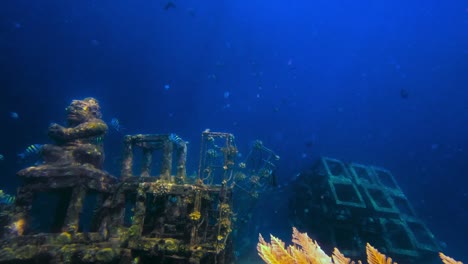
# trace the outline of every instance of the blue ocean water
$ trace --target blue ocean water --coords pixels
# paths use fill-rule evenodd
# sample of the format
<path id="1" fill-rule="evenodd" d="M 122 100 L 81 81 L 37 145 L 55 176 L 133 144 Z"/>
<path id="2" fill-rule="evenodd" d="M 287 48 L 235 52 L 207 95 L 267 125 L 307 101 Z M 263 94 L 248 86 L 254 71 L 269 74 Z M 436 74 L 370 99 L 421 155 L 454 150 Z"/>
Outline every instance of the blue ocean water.
<path id="1" fill-rule="evenodd" d="M 390 169 L 418 213 L 445 248 L 444 253 L 467 262 L 468 212 L 468 5 L 466 1 L 370 1 L 326 0 L 308 1 L 195 1 L 191 0 L 169 1 L 88 0 L 84 1 L 34 1 L 18 0 L 0 2 L 0 153 L 4 158 L 0 160 L 1 189 L 14 193 L 18 183 L 14 173 L 25 166 L 15 157 L 30 145 L 47 143 L 47 124 L 64 121 L 64 109 L 72 100 L 92 96 L 99 100 L 106 123 L 117 117 L 123 130 L 110 130 L 106 140 L 106 170 L 117 175 L 123 135 L 141 133 L 175 133 L 190 142 L 188 167 L 196 170 L 201 132 L 205 129 L 234 133 L 241 153 L 246 153 L 250 144 L 257 138 L 281 156 L 277 173 L 279 184 L 286 184 L 321 155 L 368 164 L 374 164 Z"/>

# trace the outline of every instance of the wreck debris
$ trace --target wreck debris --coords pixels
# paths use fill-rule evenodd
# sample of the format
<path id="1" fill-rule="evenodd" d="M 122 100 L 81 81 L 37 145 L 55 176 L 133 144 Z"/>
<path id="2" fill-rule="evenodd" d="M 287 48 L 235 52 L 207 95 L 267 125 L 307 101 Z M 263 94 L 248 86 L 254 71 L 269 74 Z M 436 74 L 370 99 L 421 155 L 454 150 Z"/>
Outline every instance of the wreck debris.
<path id="1" fill-rule="evenodd" d="M 175 135 L 129 135 L 125 137 L 123 159 L 120 180 L 101 170 L 104 158 L 102 140 L 97 140 L 105 135 L 108 126 L 102 121 L 98 101 L 92 98 L 81 100 L 74 100 L 67 109 L 67 128 L 53 123 L 49 129 L 49 135 L 56 143 L 52 145 L 45 145 L 42 152 L 44 163 L 21 170 L 16 174 L 23 180 L 11 213 L 2 221 L 9 221 L 8 228 L 0 241 L 0 262 L 9 263 L 17 261 L 51 263 L 227 263 L 233 257 L 231 235 L 234 214 L 232 210 L 232 188 L 227 185 L 229 168 L 233 167 L 236 151 L 233 135 L 220 133 L 209 134 L 228 138 L 217 147 L 224 154 L 219 157 L 225 177 L 216 185 L 212 179 L 205 182 L 200 178 L 193 184 L 188 183 L 186 173 L 187 143 Z M 136 172 L 134 164 L 140 164 L 140 172 Z"/>
<path id="2" fill-rule="evenodd" d="M 194 184 L 188 184 L 186 178 L 186 165 L 187 147 L 185 142 L 173 134 L 167 135 L 137 135 L 125 137 L 122 173 L 122 181 L 116 194 L 119 198 L 118 204 L 129 206 L 121 206 L 120 221 L 124 226 L 128 226 L 127 235 L 128 248 L 135 252 L 148 252 L 143 254 L 145 258 L 152 257 L 148 249 L 159 248 L 158 252 L 168 258 L 179 258 L 188 260 L 192 263 L 196 263 L 203 259 L 211 259 L 220 263 L 224 262 L 225 248 L 229 241 L 232 212 L 227 210 L 232 191 L 224 185 L 204 184 L 201 180 Z M 142 150 L 141 170 L 137 173 L 134 167 L 135 153 L 138 149 Z M 154 176 L 153 156 L 161 156 L 159 174 Z M 161 246 L 162 240 L 166 246 Z"/>
<path id="3" fill-rule="evenodd" d="M 254 226 L 249 224 L 259 195 L 272 191 L 276 184 L 276 164 L 280 157 L 257 140 L 241 163 L 233 134 L 207 131 L 202 132 L 198 174 L 192 178 L 186 174 L 187 142 L 175 134 L 125 135 L 120 179 L 102 170 L 104 158 L 102 140 L 108 128 L 102 119 L 98 101 L 92 98 L 74 100 L 67 109 L 67 127 L 53 124 L 49 127 L 49 134 L 55 144 L 44 145 L 42 152 L 44 163 L 21 170 L 17 174 L 22 181 L 13 205 L 0 214 L 0 222 L 4 227 L 0 232 L 0 263 L 32 262 L 51 263 L 228 263 L 233 259 L 233 237 L 252 233 Z M 353 163 L 344 163 L 338 160 L 324 157 L 320 159 L 311 174 L 302 174 L 298 177 L 290 203 L 292 222 L 302 229 L 319 230 L 318 236 L 329 246 L 339 247 L 350 257 L 360 256 L 363 242 L 367 241 L 400 259 L 427 259 L 440 248 L 432 234 L 417 216 L 390 172 L 382 168 Z"/>
<path id="4" fill-rule="evenodd" d="M 301 174 L 292 188 L 295 194 L 290 201 L 290 221 L 299 228 L 310 233 L 319 238 L 325 250 L 331 251 L 334 247 L 340 249 L 345 255 L 355 258 L 364 258 L 365 243 L 369 242 L 377 248 L 395 257 L 399 263 L 410 262 L 424 263 L 436 258 L 440 247 L 434 236 L 415 212 L 410 203 L 390 171 L 380 167 L 353 163 L 345 163 L 339 160 L 327 157 L 321 157 L 315 164 L 309 172 Z"/>

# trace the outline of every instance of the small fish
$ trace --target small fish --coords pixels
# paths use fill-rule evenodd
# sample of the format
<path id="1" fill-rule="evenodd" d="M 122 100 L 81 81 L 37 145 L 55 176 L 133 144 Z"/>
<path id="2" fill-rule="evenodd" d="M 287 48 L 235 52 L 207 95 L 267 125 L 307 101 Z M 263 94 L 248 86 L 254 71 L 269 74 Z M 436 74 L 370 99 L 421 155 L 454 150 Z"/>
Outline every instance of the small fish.
<path id="1" fill-rule="evenodd" d="M 2 190 L 0 190 L 0 204 L 13 204 L 15 201 L 15 196 L 10 195 L 6 193 Z"/>
<path id="2" fill-rule="evenodd" d="M 175 10 L 176 6 L 173 2 L 170 1 L 166 3 L 164 7 L 164 10 L 168 10 L 172 8 L 174 8 Z"/>
<path id="3" fill-rule="evenodd" d="M 170 89 L 170 85 L 169 84 L 165 84 L 164 87 L 164 88 L 166 91 Z"/>
<path id="4" fill-rule="evenodd" d="M 104 140 L 104 137 L 103 136 L 99 136 L 94 138 L 92 143 L 96 144 L 94 145 L 99 145 L 103 144 Z"/>
<path id="5" fill-rule="evenodd" d="M 0 154 L 0 161 L 3 161 L 5 159 L 4 155 Z"/>
<path id="6" fill-rule="evenodd" d="M 177 135 L 173 133 L 172 132 L 169 136 L 169 140 L 178 145 L 181 145 L 183 143 L 188 143 L 186 142 L 181 138 Z"/>
<path id="7" fill-rule="evenodd" d="M 33 144 L 29 146 L 22 152 L 23 153 L 18 154 L 19 159 L 22 161 L 35 157 L 39 156 L 42 150 L 42 144 Z"/>
<path id="8" fill-rule="evenodd" d="M 96 40 L 97 39 L 92 39 L 90 42 L 92 46 L 99 46 L 100 45 L 100 41 Z"/>
<path id="9" fill-rule="evenodd" d="M 211 79 L 216 80 L 217 78 L 216 74 L 209 74 L 208 77 L 208 79 Z"/>
<path id="10" fill-rule="evenodd" d="M 120 132 L 124 129 L 123 126 L 121 126 L 119 119 L 115 118 L 112 118 L 110 124 L 113 129 L 118 132 Z"/>
<path id="11" fill-rule="evenodd" d="M 5 196 L 0 197 L 0 204 L 12 204 L 14 203 L 16 198 L 14 197 L 16 196 L 7 195 L 3 195 Z"/>
<path id="12" fill-rule="evenodd" d="M 172 196 L 169 198 L 169 202 L 173 203 L 177 203 L 178 199 L 176 196 Z"/>
<path id="13" fill-rule="evenodd" d="M 19 114 L 16 112 L 10 112 L 10 116 L 11 118 L 16 120 L 19 119 Z"/>

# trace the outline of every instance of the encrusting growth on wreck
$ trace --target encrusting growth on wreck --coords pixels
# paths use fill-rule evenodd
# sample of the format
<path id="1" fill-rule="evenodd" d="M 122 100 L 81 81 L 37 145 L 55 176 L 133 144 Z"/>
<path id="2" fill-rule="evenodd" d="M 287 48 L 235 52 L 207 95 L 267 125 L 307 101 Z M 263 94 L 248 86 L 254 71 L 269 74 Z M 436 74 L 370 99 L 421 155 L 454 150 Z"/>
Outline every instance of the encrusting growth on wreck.
<path id="1" fill-rule="evenodd" d="M 266 242 L 263 237 L 259 234 L 259 241 L 257 245 L 257 251 L 261 258 L 268 264 L 354 264 L 355 262 L 350 259 L 345 257 L 336 247 L 331 257 L 326 254 L 320 247 L 318 243 L 310 238 L 306 233 L 301 233 L 293 226 L 293 236 L 292 241 L 294 245 L 289 245 L 286 249 L 284 242 L 272 235 L 270 235 L 271 239 L 271 243 Z M 390 258 L 379 252 L 379 251 L 368 243 L 366 244 L 367 264 L 398 264 Z M 463 263 L 446 256 L 442 253 L 438 253 L 444 264 L 463 264 Z M 361 264 L 363 262 L 359 261 L 357 263 Z"/>
<path id="2" fill-rule="evenodd" d="M 41 146 L 42 161 L 21 170 L 16 175 L 22 180 L 15 197 L 0 192 L 0 263 L 107 263 L 132 264 L 136 263 L 197 264 L 205 263 L 228 264 L 238 258 L 237 253 L 255 248 L 255 242 L 235 244 L 237 238 L 249 236 L 253 231 L 250 224 L 260 195 L 277 187 L 276 164 L 280 157 L 258 140 L 240 162 L 234 135 L 222 132 L 202 131 L 198 171 L 187 176 L 187 142 L 175 134 L 138 134 L 125 136 L 119 176 L 112 175 L 103 169 L 104 153 L 103 140 L 108 128 L 102 117 L 98 101 L 92 97 L 73 101 L 66 109 L 66 125 L 51 124 L 47 133 L 54 143 Z M 260 256 L 266 263 L 293 264 L 324 263 L 363 263 L 350 260 L 367 258 L 368 263 L 395 263 L 381 252 L 390 255 L 402 263 L 429 263 L 421 260 L 435 259 L 440 250 L 433 235 L 417 217 L 390 172 L 382 168 L 354 163 L 347 164 L 335 159 L 322 157 L 309 174 L 301 174 L 289 188 L 294 195 L 287 206 L 294 209 L 290 216 L 293 225 L 301 229 L 325 231 L 319 234 L 324 250 L 306 234 L 293 229 L 293 245 L 288 247 L 278 238 L 271 236 L 271 243 L 267 243 L 261 235 L 257 248 Z M 440 253 L 439 256 L 445 264 L 462 264 Z M 364 251 L 364 241 L 370 241 L 376 248 L 367 244 Z M 331 252 L 334 246 L 333 254 L 329 256 L 324 251 Z"/>
<path id="3" fill-rule="evenodd" d="M 98 101 L 92 97 L 73 101 L 66 109 L 66 125 L 50 124 L 47 134 L 54 143 L 42 145 L 39 151 L 42 161 L 19 171 L 17 175 L 22 181 L 14 198 L 0 192 L 0 263 L 118 263 L 122 264 L 165 263 L 169 264 L 178 263 L 194 264 L 207 263 L 227 264 L 234 258 L 232 237 L 236 216 L 246 216 L 233 212 L 233 186 L 242 186 L 246 190 L 258 192 L 260 187 L 249 185 L 250 180 L 248 176 L 241 180 L 232 176 L 237 168 L 235 161 L 238 153 L 233 134 L 206 130 L 202 134 L 202 142 L 198 175 L 188 178 L 186 172 L 187 142 L 175 134 L 138 134 L 125 136 L 120 174 L 117 178 L 103 169 L 104 153 L 103 140 L 108 128 L 103 119 Z M 257 174 L 257 167 L 243 165 L 242 169 L 252 178 Z M 257 165 L 271 167 L 275 165 L 267 159 Z M 269 173 L 263 180 L 268 182 Z"/>

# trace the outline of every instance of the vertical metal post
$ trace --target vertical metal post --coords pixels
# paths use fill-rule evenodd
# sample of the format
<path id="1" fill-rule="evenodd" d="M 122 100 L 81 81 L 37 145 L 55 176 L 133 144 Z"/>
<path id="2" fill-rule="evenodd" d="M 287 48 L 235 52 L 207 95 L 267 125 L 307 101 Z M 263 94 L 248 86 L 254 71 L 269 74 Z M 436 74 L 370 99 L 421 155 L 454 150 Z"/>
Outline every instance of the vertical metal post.
<path id="1" fill-rule="evenodd" d="M 194 224 L 192 227 L 190 241 L 190 246 L 192 246 L 192 247 L 196 245 L 200 242 L 198 238 L 198 228 L 199 228 L 198 224 Z M 203 213 L 201 211 L 201 190 L 196 190 L 195 192 L 194 203 L 194 207 L 193 212 Z"/>
<path id="2" fill-rule="evenodd" d="M 167 140 L 164 142 L 163 151 L 163 155 L 161 167 L 161 179 L 167 181 L 172 181 L 171 176 L 172 159 L 173 149 L 173 144 L 171 141 Z"/>
<path id="3" fill-rule="evenodd" d="M 177 156 L 177 173 L 176 177 L 177 183 L 182 184 L 186 182 L 186 166 L 187 150 L 187 146 L 185 142 L 183 142 L 178 146 L 176 154 Z"/>
<path id="4" fill-rule="evenodd" d="M 152 160 L 152 150 L 148 148 L 143 148 L 143 157 L 141 173 L 140 177 L 148 177 L 150 176 Z"/>
<path id="5" fill-rule="evenodd" d="M 124 144 L 123 157 L 121 173 L 121 178 L 124 179 L 131 177 L 132 177 L 133 157 L 133 147 L 132 136 L 126 136 L 124 140 Z"/>
<path id="6" fill-rule="evenodd" d="M 83 202 L 85 198 L 86 194 L 86 188 L 83 186 L 77 186 L 73 189 L 72 193 L 69 206 L 68 207 L 66 216 L 62 230 L 64 232 L 74 233 L 78 232 L 79 221 L 79 217 L 82 210 Z"/>
<path id="7" fill-rule="evenodd" d="M 26 229 L 30 223 L 30 217 L 29 213 L 33 203 L 33 199 L 34 195 L 33 191 L 26 187 L 20 187 L 18 190 L 15 202 L 15 211 L 14 215 L 11 220 L 10 226 L 15 226 L 15 223 L 21 222 L 26 223 Z M 27 230 L 23 230 L 25 225 L 19 225 L 20 229 L 16 230 L 16 232 L 6 232 L 4 235 L 5 238 L 13 238 L 19 235 L 27 234 Z"/>

